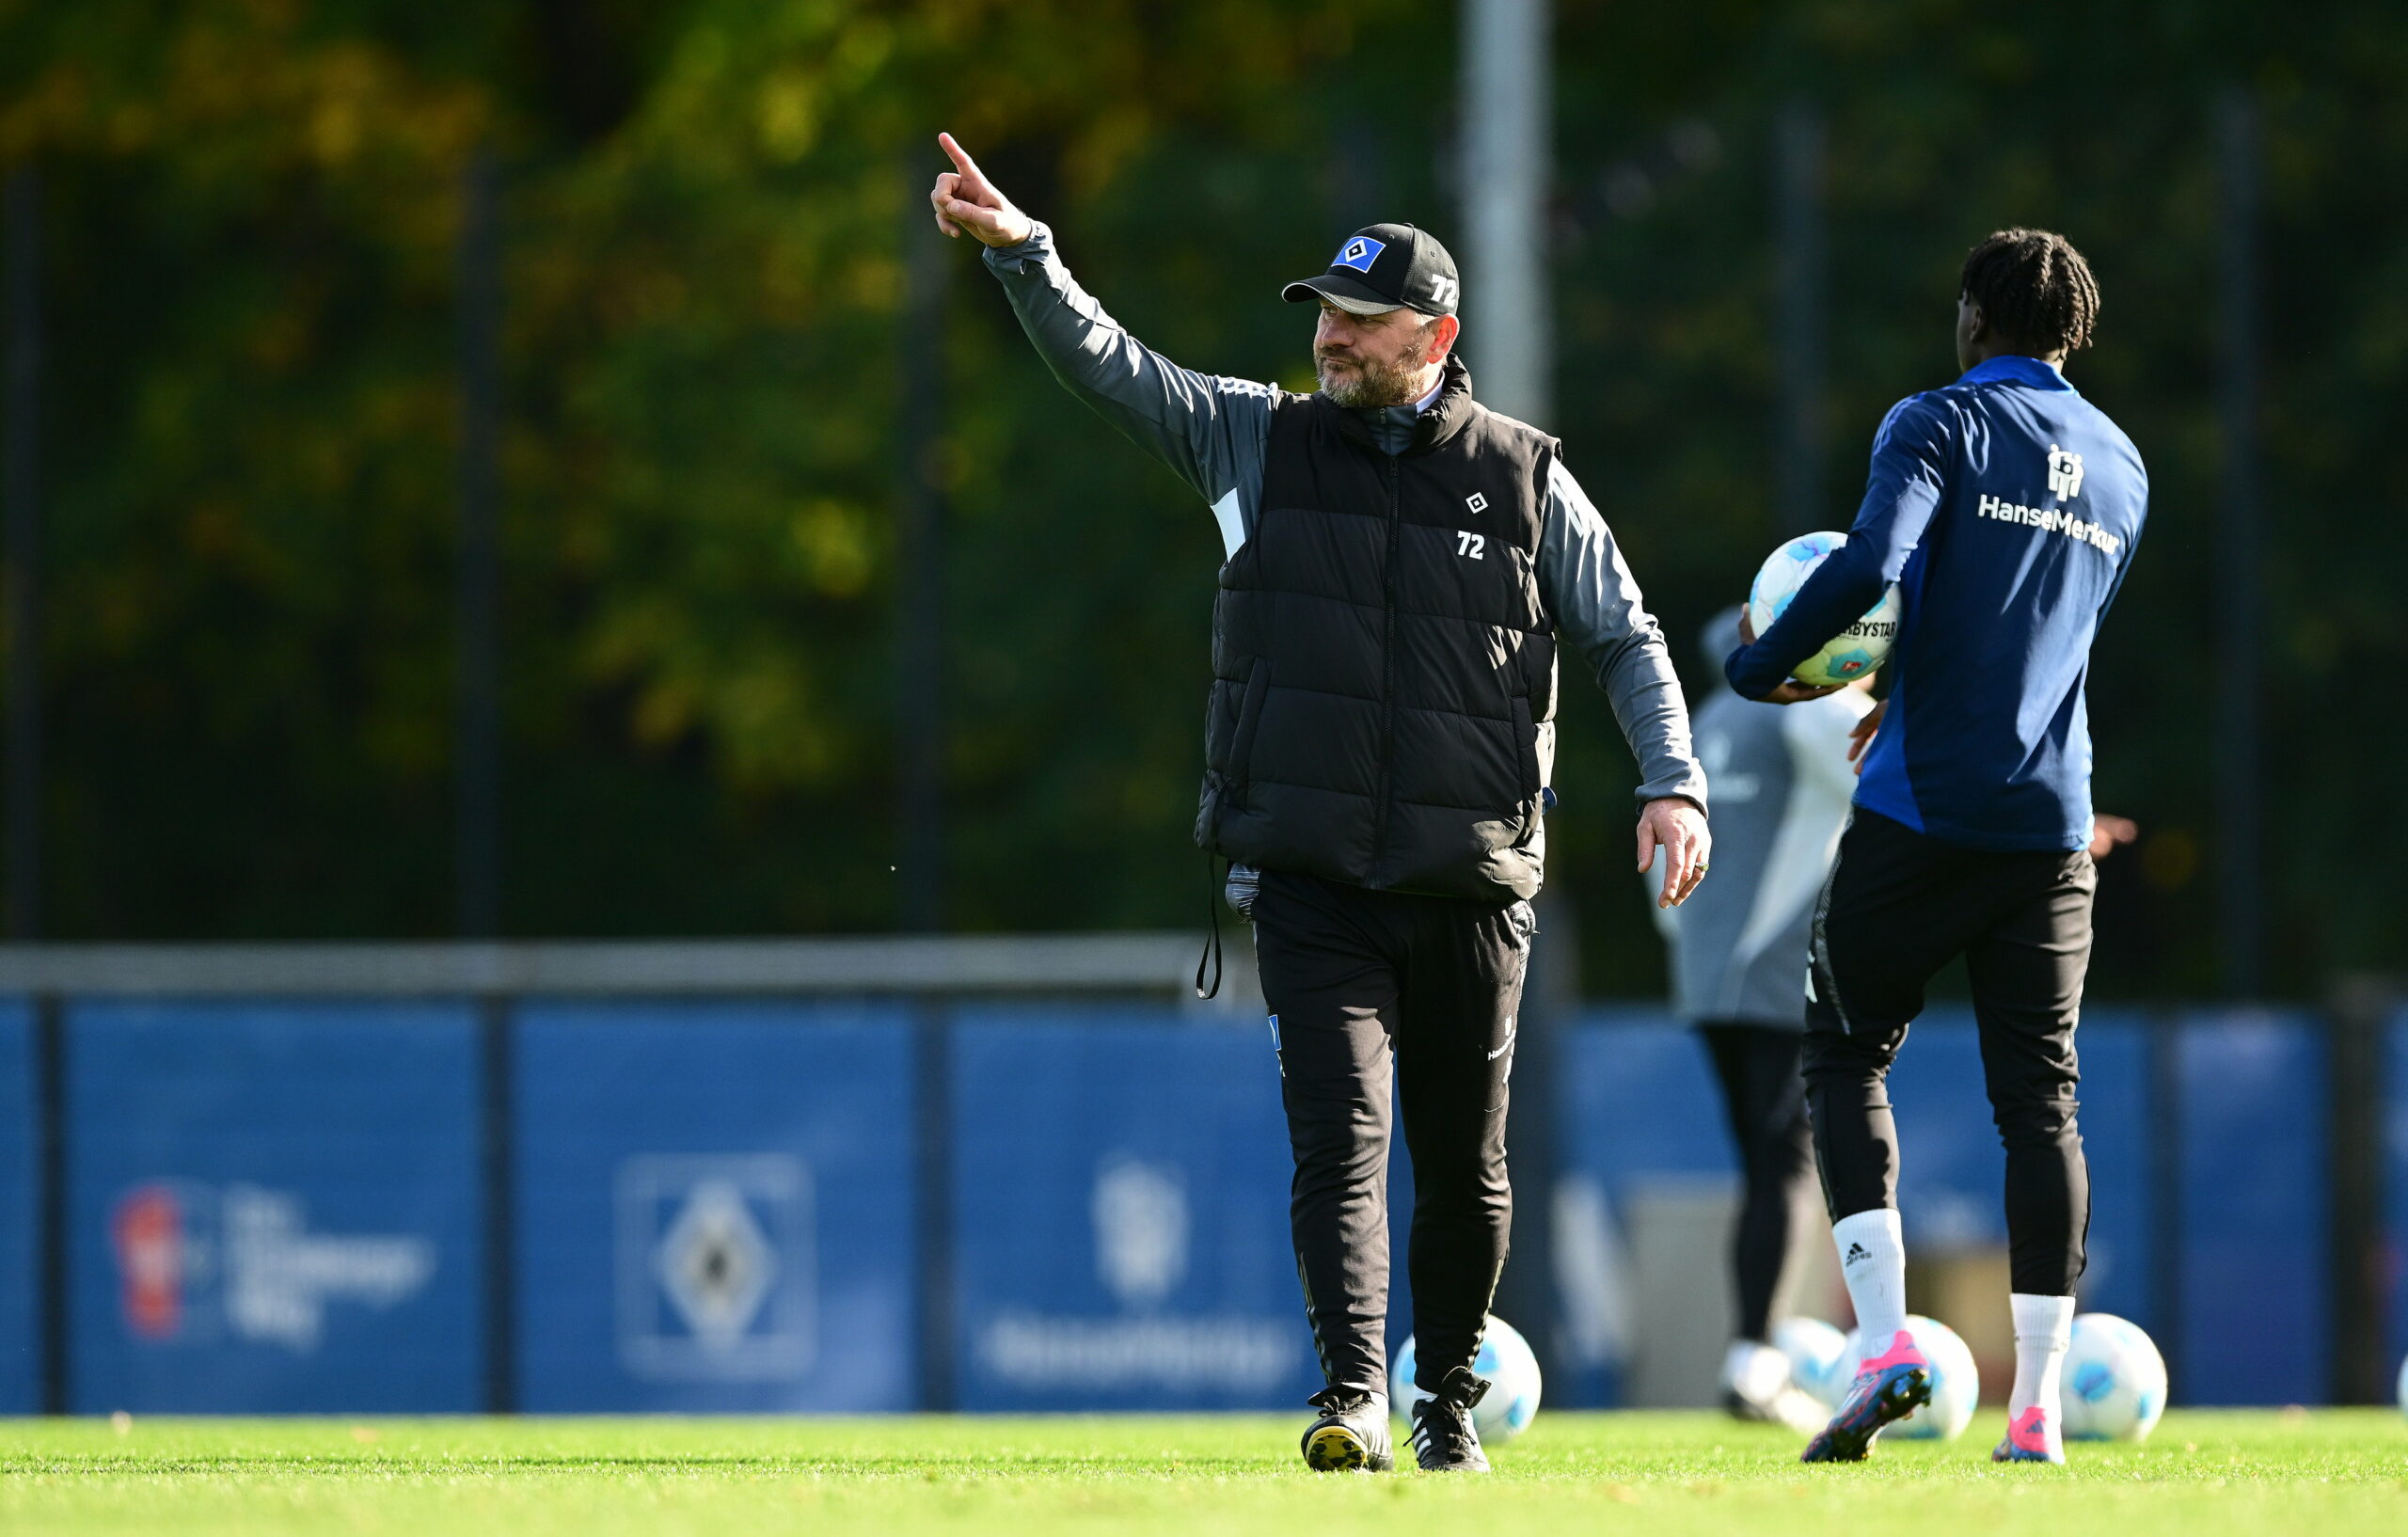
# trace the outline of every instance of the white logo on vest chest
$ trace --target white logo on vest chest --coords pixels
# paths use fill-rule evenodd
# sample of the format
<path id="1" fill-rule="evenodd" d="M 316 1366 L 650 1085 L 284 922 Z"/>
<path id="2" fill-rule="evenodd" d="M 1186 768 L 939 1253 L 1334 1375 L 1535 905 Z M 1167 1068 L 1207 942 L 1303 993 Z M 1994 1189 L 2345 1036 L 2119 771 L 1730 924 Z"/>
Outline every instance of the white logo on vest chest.
<path id="1" fill-rule="evenodd" d="M 1484 511 L 1489 503 L 1482 493 L 1475 492 L 1465 498 L 1465 503 L 1471 514 L 1478 515 Z"/>

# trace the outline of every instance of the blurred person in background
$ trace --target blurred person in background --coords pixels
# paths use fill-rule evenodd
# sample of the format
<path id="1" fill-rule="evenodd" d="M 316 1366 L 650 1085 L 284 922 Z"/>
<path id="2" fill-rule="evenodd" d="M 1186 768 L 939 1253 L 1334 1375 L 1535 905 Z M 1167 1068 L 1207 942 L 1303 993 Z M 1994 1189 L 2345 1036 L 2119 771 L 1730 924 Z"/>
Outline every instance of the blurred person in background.
<path id="1" fill-rule="evenodd" d="M 1286 287 L 1284 298 L 1318 307 L 1313 354 L 1321 389 L 1308 395 L 1183 369 L 1136 341 L 1073 280 L 1045 227 L 1016 209 L 946 135 L 951 163 L 930 193 L 940 229 L 974 237 L 1037 350 L 1067 389 L 1179 475 L 1215 514 L 1223 542 L 1198 843 L 1230 862 L 1228 898 L 1252 920 L 1294 1158 L 1291 1228 L 1324 1381 L 1300 1449 L 1312 1468 L 1378 1470 L 1392 1466 L 1385 1339 L 1389 1280 L 1386 1197 L 1391 1071 L 1417 1187 L 1409 1257 L 1417 1342 L 1415 1455 L 1424 1470 L 1486 1470 L 1471 1412 L 1488 1386 L 1472 1370 L 1507 1249 L 1511 1210 L 1504 1128 L 1518 1010 L 1543 871 L 1559 643 L 1571 646 L 1604 689 L 1640 768 L 1638 868 L 1667 850 L 1659 904 L 1684 901 L 1706 869 L 1705 780 L 1690 750 L 1687 709 L 1661 635 L 1606 525 L 1544 434 L 1478 404 L 1454 345 L 1459 281 L 1445 246 L 1412 225 L 1376 224 L 1347 237 L 1323 273 Z"/>
<path id="2" fill-rule="evenodd" d="M 1867 693 L 1875 675 L 1790 708 L 1745 700 L 1720 682 L 1722 660 L 1739 641 L 1742 610 L 1735 606 L 1710 620 L 1702 638 L 1708 673 L 1718 684 L 1692 717 L 1698 753 L 1714 787 L 1717 871 L 1688 903 L 1656 911 L 1668 946 L 1675 1015 L 1698 1030 L 1722 1094 L 1742 1180 L 1742 1202 L 1730 1250 L 1735 1315 L 1720 1382 L 1725 1409 L 1742 1420 L 1779 1422 L 1806 1433 L 1820 1427 L 1826 1412 L 1792 1383 L 1788 1360 L 1773 1343 L 1771 1330 L 1798 1221 L 1813 1197 L 1814 1157 L 1799 1066 L 1810 922 L 1851 808 L 1856 728 L 1875 707 Z"/>

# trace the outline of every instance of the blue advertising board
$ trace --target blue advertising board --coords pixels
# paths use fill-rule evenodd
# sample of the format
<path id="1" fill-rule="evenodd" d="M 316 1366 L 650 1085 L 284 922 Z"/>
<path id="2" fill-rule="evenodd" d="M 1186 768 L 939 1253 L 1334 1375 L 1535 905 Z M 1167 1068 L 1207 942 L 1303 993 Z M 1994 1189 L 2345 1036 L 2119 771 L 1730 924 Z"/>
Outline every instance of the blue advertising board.
<path id="1" fill-rule="evenodd" d="M 22 1000 L 0 1000 L 0 1416 L 31 1414 L 40 1408 L 39 1274 L 37 1215 L 40 1206 L 36 1173 L 38 1126 L 33 1063 L 32 1009 Z"/>
<path id="2" fill-rule="evenodd" d="M 480 1407 L 483 1336 L 476 1026 L 467 1006 L 376 1003 L 93 1003 L 70 1005 L 64 1022 L 71 1408 L 75 1412 L 446 1412 Z"/>
<path id="3" fill-rule="evenodd" d="M 2180 1170 L 2180 1335 L 2167 1355 L 2174 1402 L 2194 1405 L 2324 1402 L 2330 1387 L 2327 1051 L 2323 1034 L 2307 1015 L 2236 1010 L 2185 1017 L 2178 1047 Z"/>
<path id="4" fill-rule="evenodd" d="M 969 1410 L 1295 1407 L 1321 1386 L 1292 1260 L 1286 1216 L 1291 1163 L 1270 1032 L 1261 1025 L 1199 1024 L 1164 1007 L 1071 1006 L 958 1009 L 952 1039 L 954 1254 L 959 1402 Z"/>
<path id="5" fill-rule="evenodd" d="M 1623 1402 L 1631 1346 L 1630 1250 L 1624 1226 L 1634 1202 L 1660 1196 L 1720 1195 L 1735 1189 L 1736 1171 L 1723 1110 L 1708 1060 L 1695 1034 L 1657 1006 L 1607 1006 L 1584 1009 L 1560 1039 L 1558 1056 L 1558 1143 L 1562 1164 L 1553 1200 L 1555 1263 L 1561 1324 L 1558 1367 L 1546 1386 L 1550 1401 L 1564 1406 L 1609 1405 Z M 1535 1193 L 1519 1189 L 1516 1203 L 1530 1202 Z"/>
<path id="6" fill-rule="evenodd" d="M 911 1016 L 902 1006 L 802 1002 L 532 1002 L 517 1010 L 514 1025 L 515 1246 L 518 1261 L 515 1375 L 521 1407 L 532 1412 L 788 1410 L 862 1413 L 916 1406 L 914 1130 Z"/>

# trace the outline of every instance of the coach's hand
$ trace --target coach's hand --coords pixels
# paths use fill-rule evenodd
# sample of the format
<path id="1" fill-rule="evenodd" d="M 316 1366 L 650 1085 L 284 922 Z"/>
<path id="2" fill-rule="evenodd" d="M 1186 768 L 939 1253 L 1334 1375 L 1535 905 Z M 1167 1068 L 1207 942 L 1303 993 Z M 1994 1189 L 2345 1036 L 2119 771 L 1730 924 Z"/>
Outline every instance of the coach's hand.
<path id="1" fill-rule="evenodd" d="M 1706 874 L 1711 840 L 1705 815 L 1694 802 L 1676 797 L 1655 800 L 1644 806 L 1638 826 L 1638 870 L 1643 874 L 1653 866 L 1659 846 L 1665 852 L 1665 869 L 1658 908 L 1674 908 L 1687 900 Z"/>
<path id="2" fill-rule="evenodd" d="M 940 228 L 948 237 L 957 238 L 966 231 L 990 248 L 1015 246 L 1030 238 L 1034 223 L 995 188 L 949 133 L 941 133 L 937 140 L 957 169 L 939 174 L 929 198 Z"/>

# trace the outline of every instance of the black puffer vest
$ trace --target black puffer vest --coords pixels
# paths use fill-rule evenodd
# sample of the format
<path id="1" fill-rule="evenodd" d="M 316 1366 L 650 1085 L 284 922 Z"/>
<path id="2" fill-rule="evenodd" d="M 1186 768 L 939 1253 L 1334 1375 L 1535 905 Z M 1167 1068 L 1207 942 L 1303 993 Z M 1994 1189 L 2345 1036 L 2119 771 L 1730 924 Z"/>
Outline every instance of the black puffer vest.
<path id="1" fill-rule="evenodd" d="M 1259 528 L 1220 573 L 1198 843 L 1236 863 L 1316 875 L 1370 888 L 1497 900 L 1531 897 L 1543 881 L 1542 791 L 1551 769 L 1557 669 L 1554 632 L 1542 606 L 1535 567 L 1555 441 L 1471 400 L 1467 372 L 1450 358 L 1440 399 L 1419 418 L 1413 444 L 1400 456 L 1381 452 L 1361 418 L 1319 395 L 1280 395 L 1274 404 Z"/>

